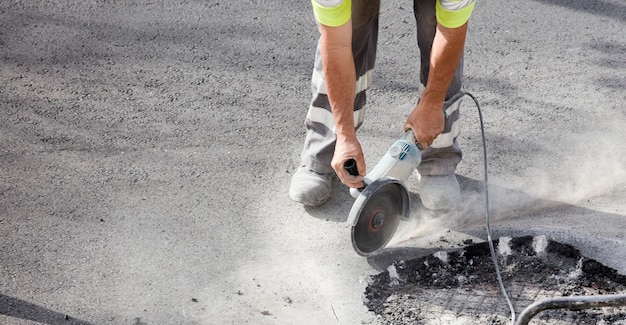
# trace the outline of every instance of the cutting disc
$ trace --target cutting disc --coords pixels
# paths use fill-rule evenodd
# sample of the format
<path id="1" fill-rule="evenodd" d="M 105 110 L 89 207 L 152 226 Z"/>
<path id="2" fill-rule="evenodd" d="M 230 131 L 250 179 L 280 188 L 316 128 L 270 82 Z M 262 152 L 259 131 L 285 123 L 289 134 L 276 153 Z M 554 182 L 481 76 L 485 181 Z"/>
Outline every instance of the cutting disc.
<path id="1" fill-rule="evenodd" d="M 361 193 L 353 205 L 349 216 L 348 221 L 352 223 L 352 241 L 354 249 L 359 255 L 366 256 L 373 255 L 386 246 L 394 235 L 400 221 L 404 217 L 408 217 L 409 209 L 409 197 L 408 192 L 402 183 L 396 179 L 386 178 L 381 178 L 368 185 Z"/>

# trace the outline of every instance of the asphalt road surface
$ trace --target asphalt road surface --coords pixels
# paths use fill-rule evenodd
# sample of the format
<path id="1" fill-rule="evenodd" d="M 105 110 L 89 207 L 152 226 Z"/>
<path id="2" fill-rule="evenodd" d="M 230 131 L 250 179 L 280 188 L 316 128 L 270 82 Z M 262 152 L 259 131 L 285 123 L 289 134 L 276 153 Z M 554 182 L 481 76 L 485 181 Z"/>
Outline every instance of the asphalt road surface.
<path id="1" fill-rule="evenodd" d="M 303 121 L 310 97 L 310 79 L 317 33 L 309 1 L 204 1 L 122 0 L 50 1 L 5 0 L 0 3 L 0 324 L 377 324 L 361 301 L 368 276 L 380 272 L 395 260 L 421 256 L 445 247 L 459 247 L 465 239 L 484 240 L 482 145 L 475 106 L 468 99 L 462 103 L 464 160 L 456 170 L 463 188 L 464 210 L 457 215 L 426 221 L 419 208 L 419 197 L 413 194 L 413 224 L 403 225 L 393 246 L 376 257 L 362 258 L 353 251 L 346 219 L 353 200 L 337 181 L 331 200 L 321 207 L 307 209 L 287 199 L 288 182 L 297 165 L 304 135 Z M 626 3 L 622 0 L 480 0 L 472 18 L 466 47 L 465 88 L 479 99 L 485 116 L 494 236 L 540 234 L 574 245 L 584 253 L 626 274 L 626 127 Z M 383 1 L 376 76 L 369 97 L 366 121 L 359 133 L 370 169 L 401 134 L 404 120 L 417 100 L 418 54 L 410 2 Z M 416 180 L 409 180 L 407 187 L 414 193 Z"/>

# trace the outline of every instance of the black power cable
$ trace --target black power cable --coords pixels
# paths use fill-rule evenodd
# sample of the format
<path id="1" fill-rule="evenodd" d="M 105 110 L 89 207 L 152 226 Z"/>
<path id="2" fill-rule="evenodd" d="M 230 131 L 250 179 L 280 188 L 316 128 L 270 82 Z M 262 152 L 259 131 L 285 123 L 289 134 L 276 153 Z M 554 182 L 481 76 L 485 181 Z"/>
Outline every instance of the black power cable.
<path id="1" fill-rule="evenodd" d="M 484 173 L 485 208 L 486 214 L 486 222 L 487 238 L 489 245 L 492 259 L 501 291 L 505 298 L 511 313 L 511 324 L 515 324 L 516 314 L 509 295 L 504 285 L 501 274 L 491 235 L 490 222 L 490 211 L 488 185 L 488 171 L 487 156 L 486 139 L 482 112 L 478 101 L 471 93 L 465 92 L 462 94 L 469 96 L 474 102 L 478 111 L 482 138 L 483 153 Z"/>

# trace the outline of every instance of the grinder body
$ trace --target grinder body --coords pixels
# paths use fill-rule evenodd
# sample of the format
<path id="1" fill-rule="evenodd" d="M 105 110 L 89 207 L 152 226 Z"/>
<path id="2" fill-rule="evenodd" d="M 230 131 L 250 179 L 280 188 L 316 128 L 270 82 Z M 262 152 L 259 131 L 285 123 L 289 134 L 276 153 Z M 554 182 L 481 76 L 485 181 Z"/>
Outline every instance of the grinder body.
<path id="1" fill-rule="evenodd" d="M 385 154 L 372 170 L 364 178 L 365 187 L 383 177 L 395 179 L 403 183 L 408 179 L 413 171 L 418 167 L 421 162 L 421 153 L 416 143 L 413 131 L 409 129 L 402 138 L 398 140 L 389 148 Z M 350 193 L 355 199 L 360 195 L 363 189 L 350 188 Z M 353 175 L 358 175 L 355 164 L 353 171 L 350 171 L 351 166 L 345 166 Z"/>

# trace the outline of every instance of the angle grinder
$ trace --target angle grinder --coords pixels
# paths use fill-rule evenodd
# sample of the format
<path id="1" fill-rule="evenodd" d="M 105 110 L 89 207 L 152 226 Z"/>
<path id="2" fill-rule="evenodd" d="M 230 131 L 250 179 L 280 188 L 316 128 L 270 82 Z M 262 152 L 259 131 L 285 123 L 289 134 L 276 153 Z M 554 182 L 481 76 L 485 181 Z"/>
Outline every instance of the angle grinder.
<path id="1" fill-rule="evenodd" d="M 385 247 L 392 238 L 401 220 L 409 218 L 410 202 L 409 192 L 404 184 L 421 162 L 421 149 L 416 141 L 413 131 L 409 129 L 402 138 L 396 141 L 387 151 L 371 172 L 364 176 L 365 187 L 360 189 L 350 188 L 351 195 L 356 198 L 350 211 L 347 222 L 352 226 L 351 235 L 353 247 L 358 254 L 362 256 L 374 255 Z M 461 98 L 467 93 L 459 93 L 445 102 L 443 109 L 445 118 L 460 106 Z M 355 160 L 351 159 L 344 164 L 344 168 L 353 176 L 357 177 L 358 173 Z"/>
<path id="2" fill-rule="evenodd" d="M 350 211 L 347 222 L 352 226 L 351 234 L 353 247 L 358 254 L 364 256 L 369 256 L 376 253 L 387 245 L 393 236 L 401 219 L 408 219 L 409 215 L 410 200 L 408 191 L 404 185 L 404 183 L 421 162 L 421 153 L 416 143 L 413 131 L 409 129 L 403 137 L 395 142 L 387 151 L 371 172 L 364 177 L 365 188 L 359 189 L 350 189 L 351 193 L 356 199 Z M 351 175 L 357 176 L 356 161 L 352 159 L 347 161 L 344 166 Z"/>

